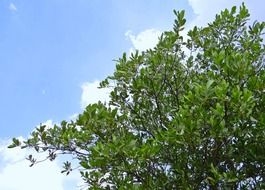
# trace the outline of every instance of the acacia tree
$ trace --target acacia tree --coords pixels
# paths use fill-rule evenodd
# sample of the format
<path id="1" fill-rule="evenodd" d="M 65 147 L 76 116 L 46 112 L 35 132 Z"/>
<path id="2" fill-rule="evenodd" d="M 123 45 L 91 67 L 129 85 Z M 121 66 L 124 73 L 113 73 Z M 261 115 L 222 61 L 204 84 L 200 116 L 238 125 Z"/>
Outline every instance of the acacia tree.
<path id="1" fill-rule="evenodd" d="M 134 53 L 128 58 L 125 54 L 118 60 L 114 74 L 101 83 L 101 88 L 112 88 L 110 95 L 111 101 L 107 104 L 99 103 L 89 105 L 76 121 L 64 122 L 49 129 L 44 125 L 37 128 L 24 143 L 14 138 L 11 147 L 33 148 L 38 152 L 48 152 L 48 159 L 54 160 L 58 154 L 71 154 L 79 161 L 81 176 L 89 189 L 265 189 L 265 77 L 264 60 L 265 48 L 262 42 L 265 23 L 255 22 L 251 25 L 247 24 L 249 16 L 247 8 L 243 4 L 237 12 L 235 6 L 230 10 L 225 10 L 218 14 L 213 22 L 202 28 L 196 27 L 189 31 L 187 40 L 180 34 L 185 24 L 184 11 L 175 12 L 176 18 L 173 30 L 163 33 L 156 47 L 140 53 Z M 72 171 L 71 162 L 65 162 L 62 171 L 68 173 Z M 30 154 L 28 158 L 34 165 L 37 161 Z"/>

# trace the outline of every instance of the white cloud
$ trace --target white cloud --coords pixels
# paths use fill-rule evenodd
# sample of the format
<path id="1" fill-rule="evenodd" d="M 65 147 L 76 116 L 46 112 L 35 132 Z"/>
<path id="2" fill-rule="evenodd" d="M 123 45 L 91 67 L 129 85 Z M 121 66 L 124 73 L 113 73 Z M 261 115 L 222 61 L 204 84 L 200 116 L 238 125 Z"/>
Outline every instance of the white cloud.
<path id="1" fill-rule="evenodd" d="M 162 32 L 156 29 L 148 29 L 144 31 L 143 31 L 136 35 L 132 34 L 132 30 L 131 32 L 130 30 L 125 33 L 125 36 L 128 37 L 131 42 L 132 42 L 133 48 L 131 48 L 130 52 L 132 52 L 136 50 L 143 51 L 147 49 L 155 47 L 157 45 L 159 36 L 163 33 Z"/>
<path id="2" fill-rule="evenodd" d="M 86 82 L 82 84 L 81 89 L 82 87 L 81 104 L 81 108 L 83 109 L 89 104 L 96 103 L 99 101 L 108 103 L 107 102 L 109 101 L 109 97 L 110 89 L 98 89 L 100 81 L 96 80 L 92 82 Z"/>
<path id="3" fill-rule="evenodd" d="M 182 34 L 186 38 L 187 38 L 186 34 L 188 30 L 195 26 L 204 26 L 208 23 L 214 21 L 215 15 L 220 13 L 220 11 L 226 8 L 231 9 L 232 6 L 240 6 L 244 2 L 249 10 L 251 15 L 252 20 L 265 21 L 265 16 L 263 8 L 265 5 L 265 1 L 255 0 L 233 0 L 235 1 L 227 0 L 188 0 L 188 1 L 196 16 L 192 21 L 190 21 L 185 30 Z M 163 33 L 157 29 L 148 29 L 143 31 L 136 35 L 133 34 L 130 30 L 125 33 L 125 35 L 131 42 L 133 47 L 130 49 L 129 54 L 136 50 L 143 51 L 147 49 L 155 47 L 158 42 L 158 37 Z"/>
<path id="4" fill-rule="evenodd" d="M 10 8 L 8 9 L 12 12 L 16 12 L 17 10 L 17 8 L 14 3 L 10 3 L 8 8 Z"/>
<path id="5" fill-rule="evenodd" d="M 43 121 L 42 125 L 46 125 L 47 128 L 49 128 L 53 127 L 55 123 L 54 124 L 52 120 L 48 120 L 44 122 Z"/>
<path id="6" fill-rule="evenodd" d="M 12 140 L 4 140 L 6 141 L 0 139 L 0 189 L 7 190 L 36 190 L 34 189 L 43 190 L 49 189 L 64 190 L 76 190 L 80 189 L 81 179 L 78 170 L 73 171 L 70 175 L 66 176 L 61 173 L 62 167 L 62 161 L 59 156 L 55 161 L 51 162 L 47 160 L 34 165 L 33 167 L 29 167 L 30 163 L 26 158 L 28 155 L 32 154 L 34 158 L 37 158 L 37 160 L 44 160 L 48 154 L 44 153 L 37 153 L 31 149 L 26 149 L 14 148 L 10 149 L 6 147 L 11 144 Z M 49 128 L 55 124 L 52 120 L 48 120 L 42 123 L 42 124 L 47 126 Z M 23 141 L 26 139 L 22 137 L 18 137 L 19 141 Z M 67 156 L 68 160 L 72 157 Z"/>
<path id="7" fill-rule="evenodd" d="M 70 119 L 68 120 L 76 121 L 76 119 L 77 119 L 79 114 L 77 113 L 75 113 L 73 114 L 68 117 Z"/>
<path id="8" fill-rule="evenodd" d="M 1 142 L 0 147 L 0 189 L 7 190 L 37 190 L 35 189 L 42 190 L 52 189 L 61 190 L 67 190 L 64 187 L 64 182 L 67 182 L 67 180 L 72 179 L 71 176 L 68 178 L 61 173 L 61 168 L 59 162 L 55 161 L 51 162 L 47 161 L 37 164 L 33 167 L 29 167 L 29 162 L 25 158 L 27 155 L 33 153 L 29 150 L 25 149 L 22 150 L 18 148 L 10 149 L 6 148 L 11 141 L 4 141 L 6 142 Z M 72 189 L 78 189 L 77 185 L 77 179 L 74 185 L 72 185 Z M 35 156 L 39 158 L 44 155 L 38 155 Z"/>
<path id="9" fill-rule="evenodd" d="M 239 6 L 244 2 L 249 10 L 251 15 L 251 19 L 256 20 L 263 21 L 265 17 L 264 13 L 263 8 L 265 5 L 265 1 L 255 0 L 233 0 L 235 1 L 227 0 L 214 0 L 216 1 L 210 0 L 188 0 L 191 7 L 192 7 L 193 11 L 197 16 L 196 17 L 190 24 L 188 28 L 195 26 L 203 26 L 210 22 L 214 20 L 215 15 L 226 8 L 231 9 L 232 6 Z"/>
<path id="10" fill-rule="evenodd" d="M 214 0 L 216 1 L 208 0 L 188 0 L 188 1 L 196 16 L 193 20 L 189 21 L 188 22 L 185 29 L 185 30 L 181 33 L 186 41 L 188 37 L 187 35 L 188 31 L 194 27 L 195 26 L 205 26 L 209 23 L 215 20 L 215 15 L 220 13 L 223 10 L 227 8 L 229 11 L 233 6 L 237 6 L 237 10 L 239 7 L 244 2 L 250 13 L 250 21 L 253 22 L 254 20 L 263 21 L 265 20 L 265 16 L 263 8 L 265 5 L 265 1 L 253 0 L 233 0 L 235 1 L 227 0 Z M 184 48 L 185 54 L 189 53 L 189 50 L 186 48 Z"/>

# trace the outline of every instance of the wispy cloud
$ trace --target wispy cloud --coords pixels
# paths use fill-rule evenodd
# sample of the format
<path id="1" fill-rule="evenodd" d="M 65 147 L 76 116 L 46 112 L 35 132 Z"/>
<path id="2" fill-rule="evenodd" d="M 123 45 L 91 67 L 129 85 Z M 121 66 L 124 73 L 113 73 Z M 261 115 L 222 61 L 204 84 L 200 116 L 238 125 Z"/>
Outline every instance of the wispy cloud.
<path id="1" fill-rule="evenodd" d="M 17 8 L 14 3 L 10 3 L 8 8 L 10 8 L 8 9 L 12 12 L 16 12 L 17 10 Z"/>

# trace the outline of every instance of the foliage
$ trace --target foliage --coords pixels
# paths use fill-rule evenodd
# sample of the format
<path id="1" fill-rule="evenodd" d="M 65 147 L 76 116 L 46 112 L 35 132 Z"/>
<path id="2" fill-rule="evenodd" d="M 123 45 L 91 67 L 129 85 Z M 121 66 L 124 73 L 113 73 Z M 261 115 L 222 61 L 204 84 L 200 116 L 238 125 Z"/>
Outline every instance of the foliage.
<path id="1" fill-rule="evenodd" d="M 196 27 L 189 31 L 187 41 L 181 34 L 185 26 L 184 11 L 175 12 L 176 18 L 173 31 L 164 32 L 155 48 L 140 53 L 136 51 L 129 59 L 125 54 L 118 60 L 115 72 L 100 84 L 102 88 L 112 88 L 111 99 L 108 105 L 100 103 L 89 105 L 76 121 L 67 122 L 63 121 L 60 126 L 56 125 L 50 129 L 42 125 L 34 131 L 29 139 L 22 143 L 15 139 L 11 147 L 34 148 L 38 152 L 47 151 L 49 160 L 54 160 L 58 154 L 71 154 L 79 161 L 81 174 L 89 189 L 261 189 L 265 189 L 265 76 L 264 61 L 265 47 L 262 42 L 265 23 L 255 22 L 249 27 L 247 23 L 249 16 L 248 10 L 243 4 L 238 12 L 234 6 L 231 10 L 225 10 L 218 14 L 213 22 L 202 28 Z M 69 173 L 72 169 L 70 162 L 66 162 L 62 172 Z M 29 159 L 33 165 L 36 161 L 30 154 Z"/>

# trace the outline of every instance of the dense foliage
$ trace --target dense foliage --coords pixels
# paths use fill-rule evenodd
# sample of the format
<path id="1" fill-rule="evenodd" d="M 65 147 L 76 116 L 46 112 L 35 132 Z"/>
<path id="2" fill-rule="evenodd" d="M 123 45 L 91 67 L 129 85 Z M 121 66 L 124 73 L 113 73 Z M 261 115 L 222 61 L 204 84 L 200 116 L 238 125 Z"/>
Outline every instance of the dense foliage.
<path id="1" fill-rule="evenodd" d="M 67 122 L 63 121 L 60 126 L 49 127 L 41 126 L 34 131 L 29 139 L 24 142 L 15 139 L 11 147 L 34 148 L 38 152 L 47 151 L 49 160 L 54 160 L 58 154 L 69 154 L 74 156 L 80 164 L 80 172 L 89 189 L 261 189 L 265 189 L 265 67 L 264 63 L 265 47 L 262 42 L 265 23 L 255 22 L 248 27 L 249 12 L 243 4 L 238 12 L 234 6 L 231 10 L 225 10 L 218 14 L 213 22 L 202 28 L 196 27 L 189 31 L 187 39 L 181 35 L 185 24 L 184 11 L 175 12 L 176 18 L 173 31 L 164 32 L 155 48 L 140 53 L 136 52 L 128 58 L 125 53 L 118 61 L 114 74 L 101 83 L 101 88 L 112 88 L 109 104 L 98 103 L 88 106 L 76 121 Z M 69 173 L 72 169 L 70 161 L 64 164 L 63 172 Z M 34 164 L 38 162 L 31 155 L 27 158 Z"/>

